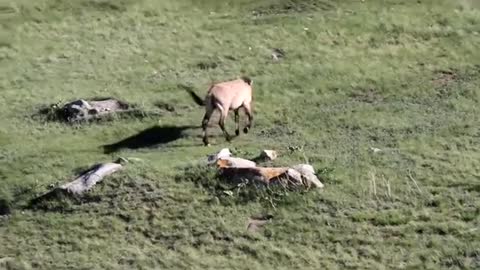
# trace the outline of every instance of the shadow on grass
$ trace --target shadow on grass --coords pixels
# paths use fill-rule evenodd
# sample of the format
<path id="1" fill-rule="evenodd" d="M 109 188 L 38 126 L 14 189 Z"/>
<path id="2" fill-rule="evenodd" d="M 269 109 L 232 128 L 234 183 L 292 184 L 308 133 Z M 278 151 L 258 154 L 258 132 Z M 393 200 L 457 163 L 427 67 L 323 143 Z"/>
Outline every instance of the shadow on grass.
<path id="1" fill-rule="evenodd" d="M 102 146 L 106 154 L 112 153 L 126 148 L 131 149 L 147 148 L 169 143 L 181 138 L 185 136 L 184 132 L 185 130 L 197 128 L 196 126 L 153 126 L 136 134 L 115 143 Z"/>
<path id="2" fill-rule="evenodd" d="M 50 192 L 44 193 L 46 194 L 32 199 L 23 209 L 38 211 L 38 210 L 43 211 L 56 212 L 65 214 L 72 213 L 78 211 L 78 207 L 84 204 L 100 203 L 102 201 L 102 197 L 99 195 L 86 194 L 78 195 L 69 194 L 67 191 L 57 188 L 53 188 Z"/>

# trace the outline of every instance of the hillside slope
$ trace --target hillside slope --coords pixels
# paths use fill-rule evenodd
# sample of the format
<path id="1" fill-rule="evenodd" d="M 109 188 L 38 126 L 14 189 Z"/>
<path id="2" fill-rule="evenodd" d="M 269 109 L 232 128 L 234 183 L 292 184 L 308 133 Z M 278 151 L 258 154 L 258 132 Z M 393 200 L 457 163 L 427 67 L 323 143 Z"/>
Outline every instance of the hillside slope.
<path id="1" fill-rule="evenodd" d="M 12 269 L 340 269 L 480 269 L 480 105 L 480 5 L 474 0 L 435 0 L 407 1 L 379 0 L 352 1 L 302 0 L 215 1 L 171 0 L 71 0 L 22 1 L 0 4 L 0 200 L 12 210 L 11 215 L 0 218 L 0 267 Z M 226 196 L 210 170 L 199 165 L 206 156 L 228 146 L 238 156 L 252 158 L 262 149 L 275 149 L 280 153 L 275 165 L 298 164 L 307 161 L 317 169 L 325 185 L 324 190 L 303 192 L 240 190 Z M 204 109 L 195 105 L 181 85 L 189 85 L 199 94 L 205 93 L 211 81 L 227 80 L 244 74 L 254 78 L 254 128 L 227 144 L 212 118 L 212 148 L 202 147 L 199 128 Z M 92 97 L 114 97 L 137 104 L 146 111 L 158 113 L 74 126 L 48 121 L 37 115 L 39 109 L 48 104 Z M 28 208 L 31 199 L 94 163 L 112 161 L 119 157 L 137 158 L 82 199 L 53 202 L 41 209 Z M 245 225 L 251 215 L 272 214 L 272 221 L 259 233 L 246 232 Z M 130 148 L 105 153 L 102 146 L 119 142 L 134 135 L 138 137 L 123 143 Z M 271 57 L 276 48 L 285 53 L 277 61 Z M 233 116 L 226 122 L 233 134 Z"/>

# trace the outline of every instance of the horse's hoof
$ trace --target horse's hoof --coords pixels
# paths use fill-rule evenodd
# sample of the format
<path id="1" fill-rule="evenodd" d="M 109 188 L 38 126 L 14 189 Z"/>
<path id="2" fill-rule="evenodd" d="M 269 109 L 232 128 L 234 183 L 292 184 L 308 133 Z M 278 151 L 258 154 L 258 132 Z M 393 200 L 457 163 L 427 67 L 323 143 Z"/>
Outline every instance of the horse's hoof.
<path id="1" fill-rule="evenodd" d="M 243 130 L 244 133 L 248 133 L 249 132 L 249 128 L 245 127 Z"/>
<path id="2" fill-rule="evenodd" d="M 240 131 L 238 130 L 235 131 L 236 136 L 239 136 L 240 135 Z"/>

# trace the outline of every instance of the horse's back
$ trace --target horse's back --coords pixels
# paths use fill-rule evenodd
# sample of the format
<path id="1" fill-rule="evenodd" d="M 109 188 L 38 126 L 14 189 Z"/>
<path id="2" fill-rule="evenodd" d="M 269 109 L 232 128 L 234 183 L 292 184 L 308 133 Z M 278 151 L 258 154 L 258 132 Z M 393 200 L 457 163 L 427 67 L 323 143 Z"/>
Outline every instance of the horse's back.
<path id="1" fill-rule="evenodd" d="M 239 79 L 237 80 L 229 81 L 216 84 L 213 86 L 210 92 L 223 105 L 227 105 L 231 109 L 236 109 L 241 106 L 245 103 L 251 102 L 251 86 L 243 80 Z"/>

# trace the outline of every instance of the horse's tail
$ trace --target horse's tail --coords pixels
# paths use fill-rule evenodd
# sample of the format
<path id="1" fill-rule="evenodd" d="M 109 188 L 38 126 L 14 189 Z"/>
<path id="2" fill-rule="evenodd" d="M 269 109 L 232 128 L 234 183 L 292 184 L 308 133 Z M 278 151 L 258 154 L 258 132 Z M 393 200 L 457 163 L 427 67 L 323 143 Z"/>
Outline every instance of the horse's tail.
<path id="1" fill-rule="evenodd" d="M 180 87 L 186 90 L 190 95 L 196 104 L 200 106 L 205 106 L 205 101 L 193 91 L 192 87 L 184 85 L 180 85 Z"/>

